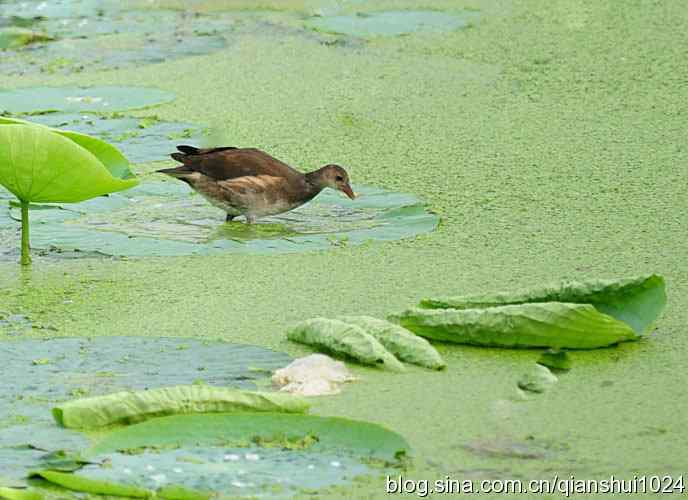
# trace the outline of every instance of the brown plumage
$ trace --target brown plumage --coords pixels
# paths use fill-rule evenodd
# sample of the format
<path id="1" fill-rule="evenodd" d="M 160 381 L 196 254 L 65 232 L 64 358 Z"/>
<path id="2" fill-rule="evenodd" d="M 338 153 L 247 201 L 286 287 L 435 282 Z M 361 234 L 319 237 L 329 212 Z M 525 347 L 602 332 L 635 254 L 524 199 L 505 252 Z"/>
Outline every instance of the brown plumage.
<path id="1" fill-rule="evenodd" d="M 181 144 L 170 157 L 183 164 L 175 168 L 163 169 L 158 171 L 184 181 L 213 204 L 226 212 L 228 222 L 238 215 L 244 215 L 250 224 L 258 217 L 276 214 L 293 209 L 311 200 L 324 188 L 328 187 L 341 191 L 354 200 L 355 195 L 350 187 L 348 174 L 341 166 L 331 164 L 309 173 L 302 173 L 262 151 L 254 148 L 223 147 L 206 149 L 201 149 Z"/>

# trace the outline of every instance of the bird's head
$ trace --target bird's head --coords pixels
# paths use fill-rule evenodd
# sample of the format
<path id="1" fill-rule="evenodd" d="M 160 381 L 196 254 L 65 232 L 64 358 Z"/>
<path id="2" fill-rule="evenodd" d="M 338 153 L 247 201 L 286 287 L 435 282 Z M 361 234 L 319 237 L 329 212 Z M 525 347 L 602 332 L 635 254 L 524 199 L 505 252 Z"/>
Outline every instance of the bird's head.
<path id="1" fill-rule="evenodd" d="M 343 192 L 351 199 L 355 199 L 356 195 L 351 188 L 348 174 L 344 168 L 335 164 L 328 164 L 317 171 L 318 175 L 318 179 L 321 187 L 328 187 Z"/>

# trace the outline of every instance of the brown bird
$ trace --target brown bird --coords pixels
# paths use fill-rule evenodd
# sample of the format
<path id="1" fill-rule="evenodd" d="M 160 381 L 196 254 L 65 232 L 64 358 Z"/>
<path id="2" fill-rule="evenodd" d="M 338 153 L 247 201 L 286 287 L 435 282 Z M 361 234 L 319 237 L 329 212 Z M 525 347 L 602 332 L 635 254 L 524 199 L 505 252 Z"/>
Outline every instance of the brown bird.
<path id="1" fill-rule="evenodd" d="M 230 221 L 240 215 L 245 216 L 247 223 L 252 223 L 259 217 L 281 213 L 291 210 L 311 200 L 326 187 L 341 191 L 351 199 L 356 197 L 349 183 L 349 176 L 342 166 L 328 164 L 317 170 L 304 174 L 260 150 L 253 148 L 222 147 L 207 149 L 201 149 L 185 145 L 180 145 L 177 152 L 171 154 L 172 158 L 183 164 L 175 168 L 163 169 L 157 171 L 176 178 L 188 184 L 215 206 L 225 211 L 227 215 L 226 220 Z"/>

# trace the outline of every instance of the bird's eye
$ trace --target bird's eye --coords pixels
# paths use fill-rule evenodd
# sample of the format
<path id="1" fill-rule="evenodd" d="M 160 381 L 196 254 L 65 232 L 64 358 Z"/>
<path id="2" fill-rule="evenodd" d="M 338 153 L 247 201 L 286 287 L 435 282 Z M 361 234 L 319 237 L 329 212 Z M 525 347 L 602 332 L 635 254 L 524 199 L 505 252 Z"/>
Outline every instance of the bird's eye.
<path id="1" fill-rule="evenodd" d="M 342 176 L 338 175 L 335 177 L 336 181 L 340 182 L 344 180 Z"/>

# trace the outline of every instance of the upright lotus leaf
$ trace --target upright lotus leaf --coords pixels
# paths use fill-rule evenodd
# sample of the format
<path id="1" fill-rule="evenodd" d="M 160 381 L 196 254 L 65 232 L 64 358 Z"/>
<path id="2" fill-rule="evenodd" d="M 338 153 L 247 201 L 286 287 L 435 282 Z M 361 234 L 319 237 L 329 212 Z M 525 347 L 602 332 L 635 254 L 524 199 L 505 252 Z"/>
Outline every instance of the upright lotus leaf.
<path id="1" fill-rule="evenodd" d="M 240 411 L 305 412 L 309 405 L 304 399 L 290 394 L 249 391 L 200 385 L 180 386 L 142 391 L 123 392 L 102 396 L 73 400 L 53 408 L 53 416 L 60 425 L 68 428 L 83 429 L 96 428 L 114 424 L 127 424 L 165 415 L 192 413 L 223 413 Z"/>
<path id="2" fill-rule="evenodd" d="M 391 353 L 377 340 L 358 326 L 337 320 L 322 318 L 315 318 L 298 323 L 288 331 L 287 338 L 292 341 L 312 346 L 336 354 L 348 356 L 364 364 L 383 367 L 396 371 L 404 371 L 404 367 L 395 356 Z"/>
<path id="3" fill-rule="evenodd" d="M 554 302 L 511 305 L 478 309 L 411 309 L 389 318 L 417 334 L 431 339 L 464 344 L 506 347 L 545 347 L 583 349 L 599 348 L 639 338 L 638 334 L 627 324 L 601 312 L 591 305 Z"/>
<path id="4" fill-rule="evenodd" d="M 131 171 L 129 162 L 117 148 L 106 142 L 94 137 L 78 132 L 47 127 L 52 131 L 69 139 L 90 152 L 110 171 L 111 175 L 117 178 L 124 179 L 134 178 L 134 174 Z M 42 125 L 20 119 L 4 117 L 0 116 L 0 125 L 5 124 L 14 124 L 38 126 Z"/>
<path id="5" fill-rule="evenodd" d="M 403 361 L 433 369 L 443 369 L 447 365 L 436 350 L 429 342 L 397 324 L 369 316 L 345 316 L 336 319 L 361 327 L 369 334 L 376 338 L 382 345 L 399 359 Z"/>
<path id="6" fill-rule="evenodd" d="M 67 203 L 83 201 L 97 196 L 127 189 L 136 185 L 139 181 L 134 178 L 123 179 L 112 174 L 127 175 L 128 169 L 123 168 L 122 158 L 100 142 L 75 133 L 63 134 L 42 126 L 20 123 L 5 123 L 0 125 L 0 183 L 20 200 L 22 209 L 22 264 L 30 264 L 29 247 L 29 229 L 28 220 L 30 203 Z"/>
<path id="7" fill-rule="evenodd" d="M 517 291 L 445 298 L 423 299 L 419 306 L 426 308 L 477 309 L 506 305 L 547 302 L 561 302 L 593 305 L 596 309 L 630 325 L 639 336 L 648 333 L 666 305 L 665 281 L 661 276 L 653 275 L 613 280 L 592 280 L 580 282 L 563 282 L 558 284 Z"/>

